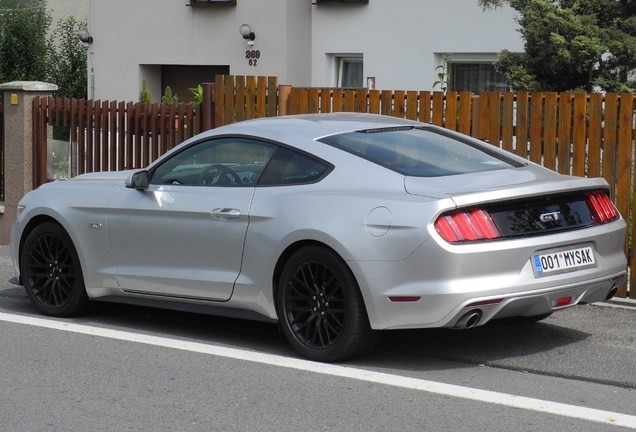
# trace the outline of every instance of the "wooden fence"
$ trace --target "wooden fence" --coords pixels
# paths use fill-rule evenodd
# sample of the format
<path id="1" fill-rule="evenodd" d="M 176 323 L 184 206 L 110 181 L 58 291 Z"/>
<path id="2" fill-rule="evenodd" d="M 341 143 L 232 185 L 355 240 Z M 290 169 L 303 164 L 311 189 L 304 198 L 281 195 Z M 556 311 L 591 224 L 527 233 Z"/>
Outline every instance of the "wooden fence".
<path id="1" fill-rule="evenodd" d="M 34 169 L 34 187 L 48 181 L 46 144 L 48 133 L 48 126 L 64 127 L 69 129 L 72 152 L 71 161 L 73 175 L 89 172 L 127 169 L 144 167 L 171 148 L 202 130 L 202 116 L 195 106 L 191 104 L 172 105 L 106 101 L 90 101 L 51 97 L 36 97 L 34 101 L 33 111 Z"/>
<path id="2" fill-rule="evenodd" d="M 46 125 L 53 125 L 70 127 L 77 173 L 143 167 L 172 147 L 197 132 L 242 120 L 279 115 L 346 111 L 375 113 L 417 120 L 441 126 L 482 139 L 561 173 L 582 176 L 603 176 L 610 185 L 615 203 L 633 231 L 636 221 L 631 219 L 635 181 L 633 153 L 636 135 L 635 118 L 635 96 L 630 94 L 538 93 L 483 93 L 479 95 L 451 92 L 368 90 L 348 90 L 329 88 L 299 88 L 278 84 L 275 77 L 216 76 L 214 84 L 204 84 L 204 102 L 197 106 L 187 104 L 173 105 L 68 100 L 56 98 L 35 98 L 34 108 L 34 186 L 46 182 Z M 631 239 L 624 244 L 631 268 L 636 268 L 636 254 L 631 253 Z M 630 286 L 636 286 L 636 272 L 631 272 Z M 624 286 L 618 295 L 625 296 L 627 292 Z M 636 298 L 636 289 L 631 289 L 631 296 Z"/>

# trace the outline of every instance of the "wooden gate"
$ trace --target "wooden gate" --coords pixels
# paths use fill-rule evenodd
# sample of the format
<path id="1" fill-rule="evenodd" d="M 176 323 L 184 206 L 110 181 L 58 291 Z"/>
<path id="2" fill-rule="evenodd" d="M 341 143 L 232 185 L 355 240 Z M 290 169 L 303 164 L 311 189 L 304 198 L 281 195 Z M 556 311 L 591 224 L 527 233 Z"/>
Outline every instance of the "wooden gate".
<path id="1" fill-rule="evenodd" d="M 90 101 L 52 97 L 36 97 L 33 102 L 33 160 L 34 174 L 33 182 L 34 188 L 50 180 L 47 171 L 47 143 L 52 127 L 67 129 L 70 143 L 70 165 L 73 176 L 88 172 L 107 171 L 142 168 L 171 148 L 201 131 L 202 110 L 198 106 L 183 103 L 174 105 L 107 101 Z"/>

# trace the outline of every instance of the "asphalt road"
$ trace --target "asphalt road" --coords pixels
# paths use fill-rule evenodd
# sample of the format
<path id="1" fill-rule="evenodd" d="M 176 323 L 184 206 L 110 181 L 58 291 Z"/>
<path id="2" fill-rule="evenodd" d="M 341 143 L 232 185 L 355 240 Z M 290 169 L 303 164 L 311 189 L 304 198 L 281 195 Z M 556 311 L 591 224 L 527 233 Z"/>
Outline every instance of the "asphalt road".
<path id="1" fill-rule="evenodd" d="M 0 431 L 398 431 L 455 431 L 459 430 L 520 431 L 601 431 L 636 429 L 636 304 L 629 302 L 622 306 L 588 305 L 569 309 L 529 326 L 489 325 L 467 331 L 439 330 L 398 331 L 386 333 L 373 354 L 348 364 L 325 365 L 299 360 L 274 325 L 136 307 L 98 303 L 87 316 L 69 320 L 54 320 L 41 316 L 31 307 L 22 289 L 6 282 L 12 274 L 7 248 L 0 246 Z"/>

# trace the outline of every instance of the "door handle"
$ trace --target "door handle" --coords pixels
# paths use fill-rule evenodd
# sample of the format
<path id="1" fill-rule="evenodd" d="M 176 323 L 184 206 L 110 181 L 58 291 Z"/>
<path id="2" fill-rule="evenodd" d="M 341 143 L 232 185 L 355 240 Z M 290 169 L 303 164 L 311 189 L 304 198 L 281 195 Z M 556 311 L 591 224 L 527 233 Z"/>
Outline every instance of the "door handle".
<path id="1" fill-rule="evenodd" d="M 224 220 L 237 219 L 242 215 L 238 209 L 226 208 L 216 208 L 211 211 L 212 217 L 218 220 Z"/>

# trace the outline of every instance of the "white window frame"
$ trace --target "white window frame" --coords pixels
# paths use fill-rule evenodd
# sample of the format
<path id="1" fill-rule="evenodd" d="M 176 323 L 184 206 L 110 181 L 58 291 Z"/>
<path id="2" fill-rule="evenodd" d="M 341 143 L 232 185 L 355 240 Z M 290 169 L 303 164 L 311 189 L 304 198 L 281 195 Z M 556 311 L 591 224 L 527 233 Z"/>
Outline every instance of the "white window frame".
<path id="1" fill-rule="evenodd" d="M 336 73 L 336 77 L 335 81 L 337 87 L 346 88 L 360 88 L 364 87 L 364 61 L 363 54 L 348 54 L 344 55 L 335 55 Z M 345 75 L 345 65 L 354 63 L 360 63 L 361 68 L 360 79 L 360 83 L 352 83 L 358 85 L 343 85 L 346 84 L 344 81 Z"/>
<path id="2" fill-rule="evenodd" d="M 446 72 L 446 78 L 448 81 L 447 86 L 447 90 L 451 91 L 455 91 L 453 84 L 453 77 L 451 71 L 453 64 L 484 64 L 493 65 L 498 59 L 497 53 L 469 53 L 459 54 L 455 53 L 451 54 L 445 53 L 436 54 L 438 64 L 444 65 L 444 69 Z M 494 91 L 509 91 L 507 84 L 505 88 L 495 89 Z M 482 90 L 485 91 L 492 91 L 494 90 Z"/>

